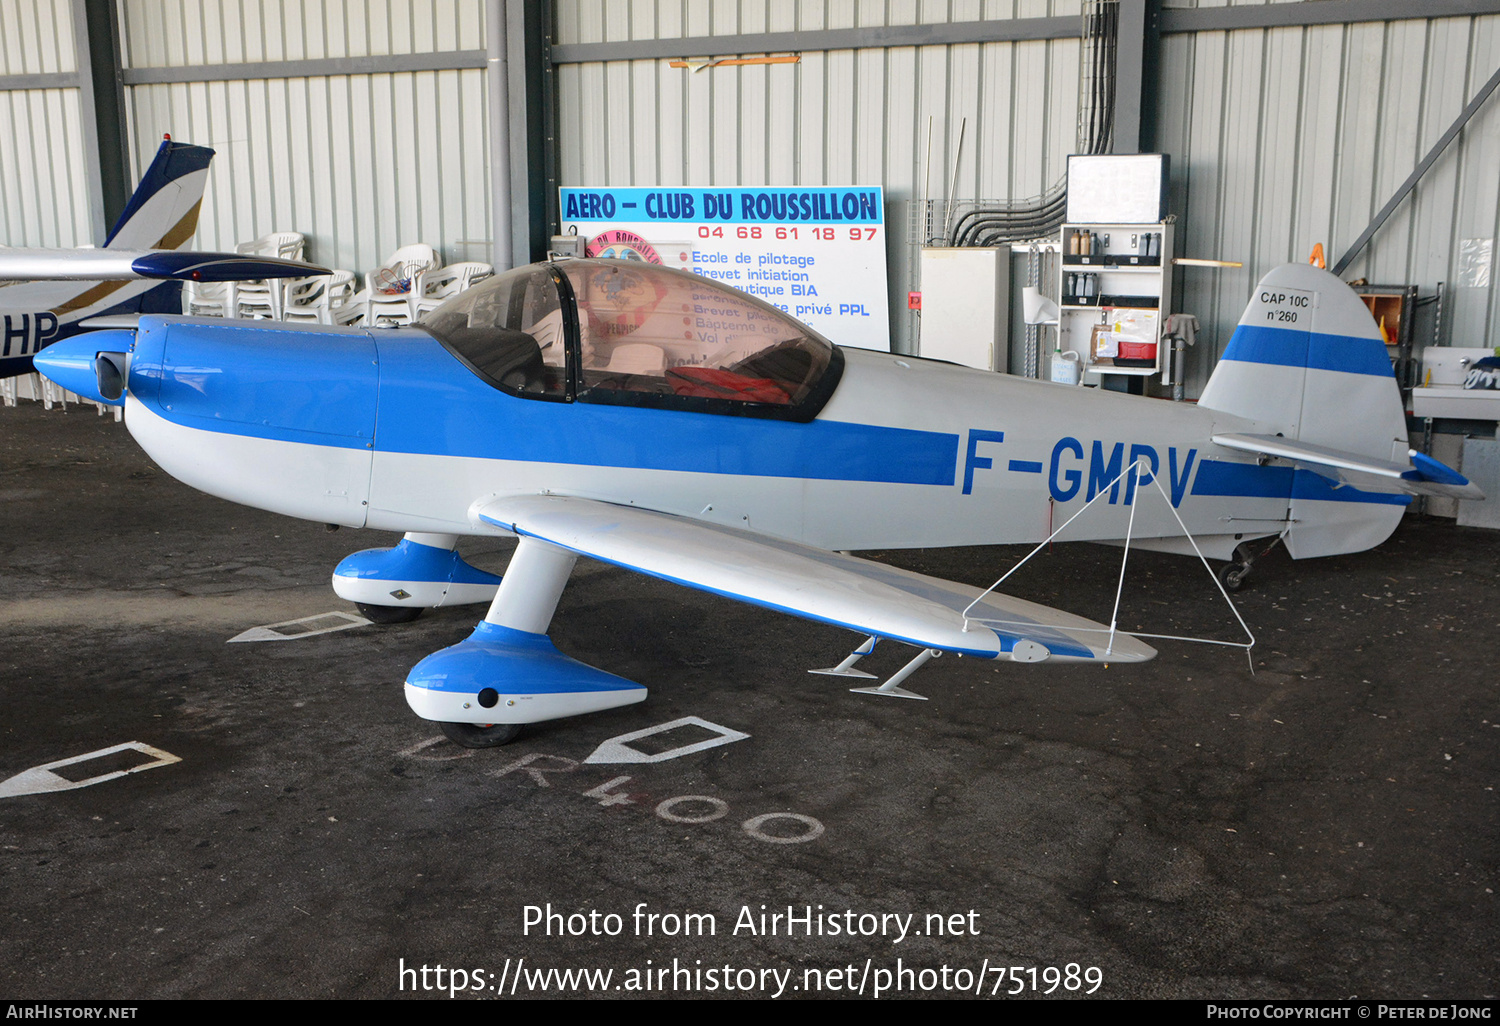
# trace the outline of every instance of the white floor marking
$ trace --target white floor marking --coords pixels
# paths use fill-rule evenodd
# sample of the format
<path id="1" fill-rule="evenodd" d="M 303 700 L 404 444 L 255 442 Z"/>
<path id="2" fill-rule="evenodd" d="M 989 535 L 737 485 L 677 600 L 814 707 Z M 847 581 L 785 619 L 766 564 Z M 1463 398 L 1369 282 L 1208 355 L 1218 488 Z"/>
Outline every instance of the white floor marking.
<path id="1" fill-rule="evenodd" d="M 368 625 L 372 622 L 354 614 L 339 611 L 326 613 L 252 628 L 230 639 L 227 643 L 297 640 L 317 635 Z"/>
<path id="2" fill-rule="evenodd" d="M 531 753 L 495 771 L 491 771 L 488 775 L 499 778 L 517 771 L 525 772 L 538 787 L 550 787 L 551 784 L 544 775 L 549 772 L 574 772 L 579 764 L 574 760 L 564 757 L 538 753 Z M 545 759 L 556 765 L 538 766 L 531 765 Z"/>
<path id="3" fill-rule="evenodd" d="M 702 794 L 674 795 L 658 802 L 649 792 L 625 790 L 634 778 L 627 775 L 616 775 L 585 790 L 574 790 L 591 782 L 587 776 L 548 780 L 551 774 L 576 774 L 584 765 L 571 758 L 533 751 L 483 775 L 496 779 L 518 774 L 529 779 L 535 787 L 549 789 L 559 784 L 562 791 L 591 799 L 599 809 L 621 806 L 653 811 L 656 818 L 666 822 L 685 825 L 703 825 L 727 818 L 731 810 L 729 802 L 721 798 Z M 603 762 L 612 760 L 596 758 L 613 746 L 625 756 L 619 761 L 646 762 L 661 761 L 750 736 L 694 717 L 688 717 L 613 738 L 603 743 L 590 761 Z M 768 844 L 787 845 L 815 841 L 827 832 L 824 824 L 812 816 L 786 811 L 757 815 L 741 823 L 741 828 L 748 836 Z M 688 725 L 719 732 L 717 737 L 652 756 L 627 747 L 624 743 Z M 440 736 L 419 741 L 396 753 L 401 757 L 441 761 L 424 753 L 443 740 Z"/>
<path id="4" fill-rule="evenodd" d="M 165 751 L 137 741 L 132 741 L 108 748 L 30 768 L 0 782 L 0 798 L 76 789 L 97 784 L 130 774 L 179 762 L 181 758 Z M 54 773 L 54 769 L 108 756 L 125 750 L 131 750 L 153 757 L 156 761 L 75 781 Z"/>
<path id="5" fill-rule="evenodd" d="M 746 833 L 755 838 L 769 843 L 782 844 L 791 844 L 811 841 L 822 835 L 825 829 L 824 825 L 814 817 L 793 813 L 767 813 L 743 822 L 742 826 Z M 790 820 L 801 824 L 806 827 L 805 832 L 796 836 L 784 837 L 766 833 L 762 828 L 769 822 L 779 819 Z"/>
<path id="6" fill-rule="evenodd" d="M 620 804 L 637 804 L 626 792 L 611 792 L 610 789 L 620 786 L 632 779 L 630 776 L 618 776 L 590 790 L 583 792 L 583 796 L 599 799 L 598 805 L 605 807 Z"/>
<path id="7" fill-rule="evenodd" d="M 729 808 L 727 803 L 715 797 L 700 795 L 684 795 L 668 799 L 658 804 L 655 811 L 658 816 L 666 820 L 677 823 L 692 824 L 711 822 L 727 815 Z M 697 803 L 711 805 L 711 810 L 705 813 L 693 814 L 680 814 L 674 811 L 676 806 L 685 803 Z"/>
<path id="8" fill-rule="evenodd" d="M 444 735 L 438 735 L 426 739 L 398 752 L 397 756 L 413 758 L 424 761 L 452 761 L 460 759 L 473 757 L 475 753 L 473 749 L 459 748 L 456 754 L 447 752 L 447 748 L 458 748 L 452 745 L 446 746 L 442 755 L 422 754 L 425 750 L 448 740 Z"/>
<path id="9" fill-rule="evenodd" d="M 703 750 L 750 738 L 748 734 L 715 724 L 695 716 L 688 716 L 670 722 L 606 739 L 584 761 L 589 764 L 612 763 L 658 763 L 696 753 Z M 715 733 L 719 736 L 654 754 L 649 754 L 628 746 L 629 742 L 689 725 L 697 726 Z"/>

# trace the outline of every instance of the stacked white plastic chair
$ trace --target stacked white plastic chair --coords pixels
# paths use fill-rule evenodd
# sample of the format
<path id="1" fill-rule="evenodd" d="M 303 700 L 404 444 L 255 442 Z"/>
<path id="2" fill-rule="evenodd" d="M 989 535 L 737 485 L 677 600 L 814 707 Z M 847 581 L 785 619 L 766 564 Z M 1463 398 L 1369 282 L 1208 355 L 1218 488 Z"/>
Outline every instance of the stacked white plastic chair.
<path id="1" fill-rule="evenodd" d="M 237 282 L 219 282 L 211 283 L 184 281 L 182 291 L 183 313 L 190 316 L 207 316 L 228 317 L 232 316 L 237 296 Z"/>
<path id="2" fill-rule="evenodd" d="M 281 319 L 285 287 L 285 279 L 236 283 L 231 316 L 241 317 Z M 242 254 L 294 260 L 303 260 L 306 236 L 297 232 L 273 232 L 236 248 Z"/>
<path id="3" fill-rule="evenodd" d="M 354 272 L 339 269 L 330 274 L 275 281 L 228 283 L 185 283 L 183 309 L 185 314 L 253 318 L 344 326 L 412 323 L 450 298 L 495 273 L 491 265 L 480 262 L 462 262 L 444 267 L 436 250 L 426 243 L 400 247 L 379 267 L 364 275 L 364 288 L 356 293 Z M 305 236 L 297 232 L 276 232 L 236 246 L 238 254 L 273 257 L 304 260 Z"/>
<path id="4" fill-rule="evenodd" d="M 420 272 L 413 281 L 410 302 L 410 320 L 416 321 L 448 299 L 467 289 L 477 282 L 493 275 L 495 269 L 489 264 L 478 262 L 460 262 Z"/>
<path id="5" fill-rule="evenodd" d="M 192 316 L 246 317 L 268 317 L 279 319 L 284 285 L 282 281 L 223 282 L 206 283 L 187 281 L 183 287 L 183 313 Z M 267 256 L 301 260 L 304 254 L 305 236 L 297 232 L 274 232 L 251 241 L 237 244 L 234 251 L 242 255 Z"/>
<path id="6" fill-rule="evenodd" d="M 351 323 L 362 318 L 362 311 L 355 311 L 347 319 L 343 316 L 353 305 L 355 279 L 352 271 L 336 270 L 332 274 L 312 276 L 288 281 L 285 288 L 281 319 L 290 322 L 309 322 L 329 325 Z"/>
<path id="7" fill-rule="evenodd" d="M 399 248 L 379 267 L 365 275 L 365 287 L 354 299 L 354 304 L 362 304 L 364 325 L 369 326 L 380 324 L 406 324 L 414 320 L 411 300 L 417 276 L 423 272 L 433 270 L 440 266 L 440 259 L 432 246 L 425 244 L 414 244 Z"/>

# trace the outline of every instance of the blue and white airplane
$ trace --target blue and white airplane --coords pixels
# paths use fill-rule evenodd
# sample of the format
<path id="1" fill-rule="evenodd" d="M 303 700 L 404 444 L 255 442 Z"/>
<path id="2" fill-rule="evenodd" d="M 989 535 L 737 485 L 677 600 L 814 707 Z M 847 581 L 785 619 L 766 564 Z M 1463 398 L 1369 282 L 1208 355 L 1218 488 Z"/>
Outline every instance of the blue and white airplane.
<path id="1" fill-rule="evenodd" d="M 181 281 L 249 280 L 328 273 L 324 268 L 298 262 L 228 254 L 178 251 L 194 235 L 213 150 L 166 138 L 101 249 L 59 249 L 0 247 L 0 379 L 32 372 L 34 354 L 51 343 L 79 332 L 89 320 L 147 313 L 180 313 Z"/>
<path id="2" fill-rule="evenodd" d="M 868 678 L 852 664 L 881 638 L 916 646 L 921 652 L 876 693 L 915 697 L 897 686 L 926 659 L 943 652 L 1021 662 L 1132 662 L 1155 656 L 1144 641 L 1054 609 L 853 557 L 846 550 L 1037 542 L 1096 497 L 1067 540 L 1120 541 L 1170 551 L 1227 559 L 1250 540 L 1281 537 L 1294 559 L 1366 550 L 1388 538 L 1413 494 L 1479 495 L 1463 477 L 1409 448 L 1402 403 L 1379 330 L 1355 293 L 1323 270 L 1289 264 L 1264 277 L 1198 405 L 1173 403 L 1002 376 L 918 358 L 838 348 L 776 308 L 702 277 L 637 262 L 574 260 L 514 269 L 452 299 L 416 326 L 398 329 L 264 328 L 177 317 L 143 318 L 137 331 L 99 331 L 52 345 L 36 362 L 51 380 L 95 400 L 123 405 L 126 426 L 155 461 L 180 480 L 218 497 L 312 521 L 407 533 L 398 546 L 351 555 L 334 571 L 334 590 L 380 620 L 408 619 L 423 608 L 489 600 L 489 611 L 468 639 L 421 660 L 405 682 L 410 707 L 466 746 L 505 744 L 526 724 L 642 701 L 646 688 L 562 655 L 546 634 L 578 555 L 859 632 L 868 639 L 830 673 Z M 463 535 L 515 535 L 520 541 L 502 579 L 469 566 L 454 549 Z"/>

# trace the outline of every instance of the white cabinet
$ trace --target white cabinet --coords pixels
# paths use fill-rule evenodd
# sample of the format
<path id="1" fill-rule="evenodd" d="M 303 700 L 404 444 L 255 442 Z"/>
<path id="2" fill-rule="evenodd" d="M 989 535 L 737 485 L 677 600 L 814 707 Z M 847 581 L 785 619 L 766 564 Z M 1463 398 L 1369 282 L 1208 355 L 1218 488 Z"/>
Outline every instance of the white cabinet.
<path id="1" fill-rule="evenodd" d="M 921 309 L 919 355 L 986 370 L 1008 372 L 1010 247 L 966 248 L 923 248 L 920 253 Z"/>
<path id="2" fill-rule="evenodd" d="M 1161 376 L 1162 384 L 1171 384 L 1172 360 L 1162 340 L 1166 317 L 1171 311 L 1171 272 L 1173 248 L 1173 223 L 1169 221 L 1143 224 L 1065 224 L 1062 229 L 1059 292 L 1061 313 L 1059 321 L 1060 349 L 1078 352 L 1085 372 L 1106 375 Z"/>

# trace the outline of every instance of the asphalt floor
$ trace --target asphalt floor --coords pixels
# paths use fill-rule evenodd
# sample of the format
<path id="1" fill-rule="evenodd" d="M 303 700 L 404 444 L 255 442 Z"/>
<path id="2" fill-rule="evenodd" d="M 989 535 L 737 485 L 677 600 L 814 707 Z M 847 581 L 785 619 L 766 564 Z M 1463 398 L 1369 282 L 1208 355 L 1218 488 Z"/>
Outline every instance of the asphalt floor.
<path id="1" fill-rule="evenodd" d="M 351 550 L 391 545 L 394 537 L 295 521 L 202 496 L 161 473 L 111 418 L 24 402 L 0 412 L 0 799 L 0 996 L 20 998 L 628 996 L 1025 996 L 1139 998 L 1484 998 L 1500 993 L 1499 709 L 1494 655 L 1500 631 L 1500 534 L 1410 514 L 1392 539 L 1371 553 L 1294 563 L 1279 549 L 1259 562 L 1237 605 L 1256 636 L 1254 673 L 1237 649 L 1162 641 L 1158 660 L 1135 666 L 1030 666 L 941 657 L 908 682 L 926 703 L 850 694 L 848 682 L 804 672 L 840 661 L 859 637 L 581 559 L 551 629 L 563 652 L 651 688 L 643 705 L 532 727 L 503 749 L 461 750 L 407 709 L 400 682 L 419 658 L 467 636 L 483 607 L 436 610 L 413 622 L 229 645 L 246 628 L 352 609 L 330 590 L 330 569 Z M 1178 556 L 1132 554 L 1122 626 L 1235 640 L 1239 630 L 1200 564 Z M 1107 619 L 1120 550 L 1058 544 L 1006 585 L 1011 593 Z M 877 559 L 984 586 L 1020 557 L 1013 547 L 879 553 Z M 512 544 L 487 538 L 460 545 L 475 566 L 501 571 Z M 861 665 L 887 676 L 915 653 L 885 644 Z"/>

